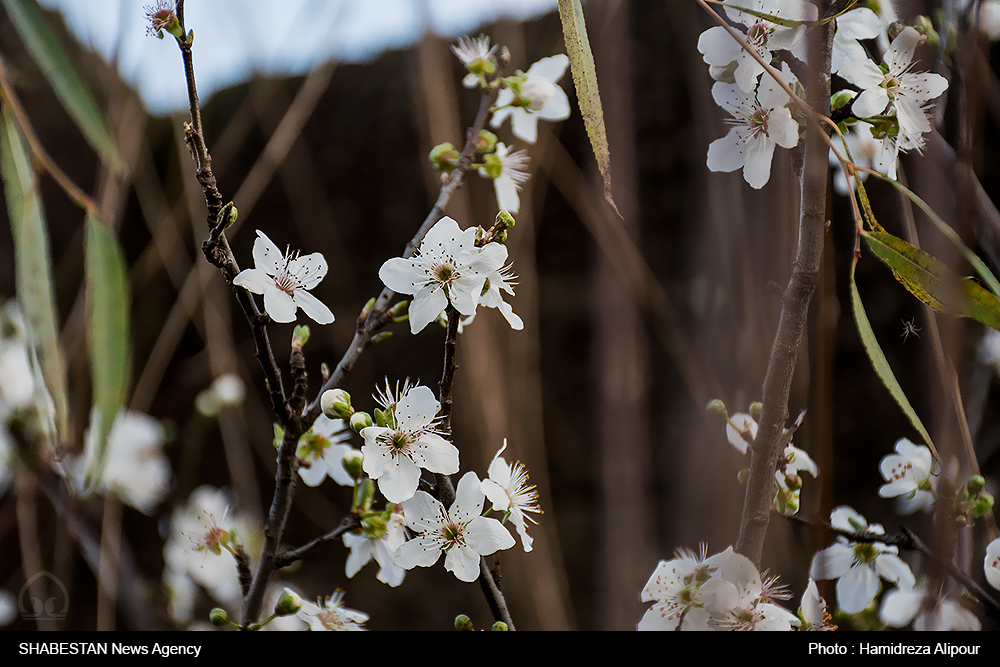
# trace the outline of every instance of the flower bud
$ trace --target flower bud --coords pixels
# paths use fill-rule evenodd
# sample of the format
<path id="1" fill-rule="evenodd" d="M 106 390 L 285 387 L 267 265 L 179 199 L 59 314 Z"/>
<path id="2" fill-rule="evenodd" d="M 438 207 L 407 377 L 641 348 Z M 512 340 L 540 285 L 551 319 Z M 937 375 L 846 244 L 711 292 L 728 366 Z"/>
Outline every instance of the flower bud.
<path id="1" fill-rule="evenodd" d="M 742 486 L 746 486 L 750 473 L 749 469 L 741 469 L 738 473 L 738 483 Z"/>
<path id="2" fill-rule="evenodd" d="M 750 406 L 748 411 L 750 415 L 755 421 L 759 423 L 761 415 L 762 407 L 762 402 L 753 402 Z"/>
<path id="3" fill-rule="evenodd" d="M 462 614 L 456 617 L 454 622 L 454 626 L 456 630 L 463 631 L 473 631 L 474 629 L 473 625 L 470 618 L 466 615 Z"/>
<path id="4" fill-rule="evenodd" d="M 355 412 L 350 418 L 350 426 L 355 432 L 359 433 L 364 429 L 373 425 L 372 417 L 367 412 Z"/>
<path id="5" fill-rule="evenodd" d="M 994 497 L 990 494 L 983 491 L 977 500 L 970 514 L 976 518 L 981 518 L 986 513 L 991 510 L 994 504 Z"/>
<path id="6" fill-rule="evenodd" d="M 369 478 L 365 477 L 355 487 L 353 503 L 353 510 L 356 511 L 366 512 L 370 511 L 374 497 L 375 487 L 374 481 Z"/>
<path id="7" fill-rule="evenodd" d="M 286 616 L 298 612 L 302 605 L 302 600 L 300 596 L 286 587 L 275 606 L 274 613 L 279 616 Z"/>
<path id="8" fill-rule="evenodd" d="M 924 15 L 920 15 L 915 18 L 914 28 L 921 34 L 928 45 L 937 49 L 940 44 L 940 39 L 938 34 L 934 27 L 930 18 Z"/>
<path id="9" fill-rule="evenodd" d="M 324 392 L 321 398 L 321 407 L 323 412 L 327 417 L 332 419 L 338 417 L 344 419 L 349 419 L 354 412 L 351 406 L 351 399 L 349 394 L 343 390 L 338 388 Z"/>
<path id="10" fill-rule="evenodd" d="M 494 236 L 492 240 L 497 243 L 502 244 L 506 243 L 508 236 L 506 229 L 498 231 Z"/>
<path id="11" fill-rule="evenodd" d="M 975 475 L 970 477 L 966 485 L 970 496 L 977 496 L 982 491 L 985 486 L 985 479 L 980 475 Z"/>
<path id="12" fill-rule="evenodd" d="M 491 631 L 508 631 L 509 629 L 506 623 L 500 621 L 496 621 L 491 628 Z"/>
<path id="13" fill-rule="evenodd" d="M 509 212 L 505 210 L 498 211 L 496 218 L 496 223 L 502 223 L 505 228 L 509 229 L 515 227 L 515 220 Z"/>
<path id="14" fill-rule="evenodd" d="M 496 179 L 501 176 L 503 169 L 503 160 L 494 153 L 483 156 L 483 166 L 479 168 L 479 173 L 491 179 Z"/>
<path id="15" fill-rule="evenodd" d="M 380 513 L 367 515 L 362 521 L 362 525 L 364 532 L 364 536 L 369 539 L 380 539 L 386 535 L 387 529 L 387 519 Z"/>
<path id="16" fill-rule="evenodd" d="M 728 423 L 728 413 L 725 405 L 723 401 L 719 399 L 712 399 L 706 407 L 708 415 L 723 424 Z"/>
<path id="17" fill-rule="evenodd" d="M 455 169 L 461 155 L 450 142 L 445 142 L 434 147 L 429 155 L 429 159 L 436 170 L 449 173 Z"/>
<path id="18" fill-rule="evenodd" d="M 356 481 L 362 478 L 363 472 L 362 468 L 363 460 L 363 455 L 358 451 L 353 451 L 342 459 L 342 465 L 346 472 Z"/>
<path id="19" fill-rule="evenodd" d="M 474 142 L 474 149 L 477 154 L 485 154 L 492 153 L 495 149 L 498 139 L 495 134 L 487 130 L 483 129 L 478 134 Z"/>
<path id="20" fill-rule="evenodd" d="M 210 613 L 210 622 L 217 627 L 225 625 L 229 623 L 227 612 L 221 608 L 215 608 Z"/>
<path id="21" fill-rule="evenodd" d="M 306 325 L 298 325 L 294 328 L 292 340 L 292 349 L 301 350 L 308 341 L 310 336 L 310 328 Z"/>
<path id="22" fill-rule="evenodd" d="M 842 107 L 849 103 L 856 95 L 856 91 L 846 90 L 840 90 L 831 97 L 831 109 L 837 109 Z"/>

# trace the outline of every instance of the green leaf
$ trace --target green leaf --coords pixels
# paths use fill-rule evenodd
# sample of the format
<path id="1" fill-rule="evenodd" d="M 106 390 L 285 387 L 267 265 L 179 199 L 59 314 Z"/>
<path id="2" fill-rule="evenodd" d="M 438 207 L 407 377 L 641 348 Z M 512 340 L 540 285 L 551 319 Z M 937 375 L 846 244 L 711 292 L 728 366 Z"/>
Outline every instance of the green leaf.
<path id="1" fill-rule="evenodd" d="M 59 341 L 50 252 L 50 244 L 36 174 L 32 166 L 21 134 L 8 108 L 4 107 L 0 132 L 0 164 L 14 244 L 16 287 L 18 301 L 28 329 L 28 336 L 34 355 L 38 360 L 52 405 L 39 405 L 39 413 L 46 428 L 55 428 L 53 440 L 57 453 L 61 452 L 62 439 L 68 431 L 68 407 L 65 363 Z M 48 424 L 51 407 L 55 409 L 55 424 Z"/>
<path id="2" fill-rule="evenodd" d="M 852 263 L 850 271 L 850 280 L 852 307 L 855 320 L 863 344 L 876 373 L 903 411 L 916 431 L 921 435 L 935 457 L 939 459 L 937 451 L 927 431 L 906 397 L 905 393 L 896 379 L 876 339 L 862 303 L 855 279 L 856 258 Z"/>
<path id="3" fill-rule="evenodd" d="M 2 0 L 9 16 L 31 54 L 52 86 L 58 98 L 91 145 L 101 156 L 103 160 L 119 172 L 124 172 L 125 166 L 114 139 L 107 129 L 103 115 L 86 87 L 77 74 L 72 62 L 45 21 L 42 14 L 34 0 Z"/>
<path id="4" fill-rule="evenodd" d="M 1000 282 L 977 255 L 963 243 L 959 235 L 925 202 L 918 196 L 899 182 L 885 177 L 881 178 L 893 185 L 918 206 L 940 231 L 959 248 L 963 255 L 984 282 L 996 296 L 1000 296 Z"/>
<path id="5" fill-rule="evenodd" d="M 580 0 L 558 0 L 558 7 L 577 97 L 578 103 L 603 181 L 603 196 L 621 218 L 611 193 L 610 152 L 608 145 L 594 59 L 589 42 L 582 8 Z"/>
<path id="6" fill-rule="evenodd" d="M 892 270 L 895 277 L 906 289 L 923 302 L 938 311 L 949 311 L 961 316 L 970 317 L 991 328 L 1000 329 L 1000 299 L 970 279 L 961 279 L 934 257 L 907 242 L 884 231 L 863 232 L 863 237 L 870 251 Z"/>
<path id="7" fill-rule="evenodd" d="M 88 472 L 88 478 L 98 477 L 103 465 L 108 435 L 118 413 L 124 405 L 130 374 L 130 303 L 124 257 L 113 234 L 94 214 L 88 214 L 86 222 L 87 328 L 90 359 L 93 402 L 91 417 L 91 434 L 93 451 L 88 452 L 94 465 Z"/>

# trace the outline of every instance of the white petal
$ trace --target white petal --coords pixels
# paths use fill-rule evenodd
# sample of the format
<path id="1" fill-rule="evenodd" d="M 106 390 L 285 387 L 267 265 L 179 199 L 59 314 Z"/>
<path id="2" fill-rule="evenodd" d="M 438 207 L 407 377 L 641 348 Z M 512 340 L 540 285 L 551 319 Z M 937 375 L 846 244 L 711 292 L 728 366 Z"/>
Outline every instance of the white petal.
<path id="1" fill-rule="evenodd" d="M 746 158 L 745 150 L 746 144 L 737 128 L 732 128 L 726 136 L 711 143 L 709 147 L 707 158 L 707 167 L 714 172 L 732 172 L 744 166 Z"/>
<path id="2" fill-rule="evenodd" d="M 889 581 L 896 583 L 902 589 L 911 589 L 915 584 L 915 578 L 908 565 L 897 556 L 892 554 L 884 553 L 878 556 L 875 561 L 875 566 L 879 575 Z"/>
<path id="3" fill-rule="evenodd" d="M 725 67 L 735 60 L 741 50 L 740 46 L 732 37 L 724 27 L 714 26 L 700 34 L 696 49 L 703 54 L 704 61 L 710 65 Z"/>
<path id="4" fill-rule="evenodd" d="M 403 512 L 405 526 L 418 533 L 426 533 L 436 531 L 446 521 L 447 517 L 442 503 L 424 491 L 418 491 L 412 498 L 403 503 Z"/>
<path id="5" fill-rule="evenodd" d="M 334 316 L 327 306 L 309 292 L 302 290 L 296 290 L 292 298 L 295 304 L 299 307 L 311 318 L 320 325 L 331 324 L 334 320 Z"/>
<path id="6" fill-rule="evenodd" d="M 512 129 L 514 135 L 526 142 L 532 144 L 536 143 L 537 137 L 537 122 L 539 118 L 537 114 L 529 113 L 523 108 L 513 109 L 511 117 Z"/>
<path id="7" fill-rule="evenodd" d="M 274 280 L 263 271 L 259 269 L 245 269 L 239 273 L 233 281 L 233 285 L 243 287 L 251 292 L 258 294 L 263 294 L 268 287 L 274 286 Z"/>
<path id="8" fill-rule="evenodd" d="M 846 613 L 851 614 L 860 612 L 874 599 L 878 592 L 879 586 L 879 576 L 868 566 L 858 566 L 852 568 L 838 580 L 836 588 L 839 607 Z"/>
<path id="9" fill-rule="evenodd" d="M 284 258 L 277 246 L 261 231 L 257 230 L 258 237 L 255 241 L 253 251 L 253 255 L 255 262 L 255 267 L 265 271 L 271 275 L 277 274 L 283 262 Z"/>
<path id="10" fill-rule="evenodd" d="M 392 258 L 384 263 L 379 271 L 379 277 L 390 290 L 402 294 L 414 295 L 425 282 L 426 278 L 419 261 L 414 259 Z"/>
<path id="11" fill-rule="evenodd" d="M 744 179 L 755 189 L 761 189 L 769 180 L 774 149 L 774 143 L 770 140 L 759 137 L 749 142 L 747 146 L 746 163 L 743 170 Z"/>
<path id="12" fill-rule="evenodd" d="M 864 118 L 879 115 L 884 111 L 889 102 L 889 98 L 886 89 L 879 87 L 875 87 L 866 89 L 855 98 L 852 108 L 853 113 L 860 118 Z"/>
<path id="13" fill-rule="evenodd" d="M 525 74 L 529 76 L 538 76 L 553 82 L 556 82 L 560 80 L 569 64 L 569 58 L 564 54 L 559 54 L 549 57 L 543 58 L 533 64 Z"/>
<path id="14" fill-rule="evenodd" d="M 454 547 L 447 552 L 445 563 L 445 569 L 455 574 L 458 579 L 467 582 L 475 582 L 480 573 L 480 555 L 468 546 L 461 547 Z"/>
<path id="15" fill-rule="evenodd" d="M 516 185 L 511 177 L 502 175 L 493 181 L 499 209 L 506 210 L 512 214 L 516 214 L 519 209 L 519 199 L 518 190 Z"/>
<path id="16" fill-rule="evenodd" d="M 427 233 L 421 243 L 420 250 L 422 254 L 427 248 L 434 247 L 451 249 L 462 232 L 457 222 L 449 216 L 445 216 L 440 219 Z"/>
<path id="17" fill-rule="evenodd" d="M 266 312 L 275 322 L 286 323 L 296 321 L 296 316 L 297 306 L 291 296 L 276 287 L 273 283 L 264 290 L 264 303 Z"/>
<path id="18" fill-rule="evenodd" d="M 516 544 L 513 537 L 502 525 L 498 520 L 484 517 L 476 517 L 467 526 L 465 535 L 467 545 L 476 552 L 482 555 L 489 555 L 497 551 L 511 548 Z"/>
<path id="19" fill-rule="evenodd" d="M 816 553 L 813 558 L 809 572 L 809 577 L 815 580 L 836 579 L 841 577 L 850 570 L 854 560 L 853 549 L 841 543 L 835 543 L 829 547 Z"/>
<path id="20" fill-rule="evenodd" d="M 449 511 L 449 515 L 455 522 L 464 522 L 481 515 L 485 498 L 478 478 L 475 472 L 470 471 L 461 478 L 456 490 L 456 498 Z"/>
<path id="21" fill-rule="evenodd" d="M 429 433 L 424 433 L 416 442 L 411 445 L 411 453 L 415 463 L 431 472 L 445 474 L 453 474 L 458 472 L 460 467 L 459 460 L 459 450 L 452 444 L 437 434 Z"/>
<path id="22" fill-rule="evenodd" d="M 411 333 L 416 334 L 433 321 L 444 311 L 448 304 L 448 300 L 441 286 L 436 284 L 435 286 L 422 288 L 415 296 L 410 305 L 408 317 L 411 328 Z"/>
<path id="23" fill-rule="evenodd" d="M 429 387 L 422 385 L 418 385 L 409 389 L 403 396 L 399 397 L 396 409 L 398 423 L 402 429 L 419 429 L 429 424 L 440 410 L 440 404 Z"/>
<path id="24" fill-rule="evenodd" d="M 396 455 L 393 462 L 377 480 L 379 490 L 390 503 L 400 503 L 411 499 L 417 491 L 420 475 L 420 468 L 408 457 L 401 455 Z"/>
<path id="25" fill-rule="evenodd" d="M 534 115 L 544 120 L 551 121 L 560 121 L 569 118 L 571 111 L 571 107 L 567 96 L 565 92 L 562 88 L 557 86 L 542 109 L 534 112 Z"/>
<path id="26" fill-rule="evenodd" d="M 441 550 L 433 539 L 422 537 L 418 537 L 404 543 L 396 552 L 393 562 L 396 566 L 409 570 L 416 566 L 429 567 L 435 564 L 441 556 Z"/>
<path id="27" fill-rule="evenodd" d="M 867 58 L 849 62 L 841 67 L 838 74 L 847 81 L 863 89 L 869 89 L 879 87 L 885 77 L 877 65 Z"/>
<path id="28" fill-rule="evenodd" d="M 506 511 L 510 506 L 510 498 L 505 488 L 492 479 L 486 479 L 481 484 L 481 488 L 486 497 L 491 501 L 493 511 Z"/>

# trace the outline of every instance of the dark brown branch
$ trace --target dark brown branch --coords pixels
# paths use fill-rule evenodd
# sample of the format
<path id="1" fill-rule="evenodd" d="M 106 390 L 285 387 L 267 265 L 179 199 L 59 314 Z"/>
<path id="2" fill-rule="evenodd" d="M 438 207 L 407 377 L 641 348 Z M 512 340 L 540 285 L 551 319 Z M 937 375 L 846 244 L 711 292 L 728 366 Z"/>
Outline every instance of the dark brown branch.
<path id="1" fill-rule="evenodd" d="M 828 151 L 826 134 L 815 124 L 809 124 L 806 134 L 803 171 L 801 179 L 800 213 L 798 245 L 792 273 L 783 297 L 781 314 L 763 387 L 763 405 L 758 433 L 751 451 L 751 464 L 736 550 L 749 558 L 759 569 L 774 491 L 773 477 L 776 463 L 781 451 L 781 434 L 788 417 L 788 398 L 802 336 L 807 322 L 808 308 L 816 283 L 822 256 L 828 172 Z M 810 30 L 809 37 L 810 80 L 806 82 L 811 109 L 825 115 L 829 113 L 830 85 L 829 69 L 833 30 L 832 23 Z M 820 8 L 820 13 L 830 5 L 828 1 Z"/>
<path id="2" fill-rule="evenodd" d="M 275 557 L 275 568 L 281 568 L 286 567 L 304 558 L 322 545 L 339 539 L 346 533 L 361 527 L 361 518 L 355 514 L 348 514 L 341 522 L 337 528 L 317 538 L 298 548 L 286 550 Z"/>

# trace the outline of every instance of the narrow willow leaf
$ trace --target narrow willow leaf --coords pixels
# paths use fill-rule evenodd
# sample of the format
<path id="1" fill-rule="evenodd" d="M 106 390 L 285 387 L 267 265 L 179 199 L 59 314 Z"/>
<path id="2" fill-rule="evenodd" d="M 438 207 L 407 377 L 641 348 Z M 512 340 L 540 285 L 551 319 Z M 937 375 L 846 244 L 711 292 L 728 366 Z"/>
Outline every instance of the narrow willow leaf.
<path id="1" fill-rule="evenodd" d="M 0 0 L 32 56 L 48 79 L 61 103 L 76 123 L 88 141 L 101 156 L 104 161 L 119 172 L 124 171 L 124 165 L 116 144 L 106 125 L 102 114 L 55 35 L 46 23 L 42 14 L 34 0 Z"/>
<path id="2" fill-rule="evenodd" d="M 558 7 L 577 97 L 578 103 L 603 181 L 603 193 L 606 200 L 612 207 L 617 215 L 621 217 L 611 193 L 610 151 L 608 145 L 595 65 L 588 37 L 582 8 L 580 0 L 558 0 Z"/>
<path id="3" fill-rule="evenodd" d="M 9 110 L 4 107 L 0 135 L 0 162 L 14 245 L 16 288 L 18 301 L 26 323 L 33 356 L 41 368 L 48 397 L 44 397 L 45 405 L 38 405 L 44 424 L 49 411 L 49 398 L 55 411 L 55 433 L 52 438 L 58 454 L 62 454 L 60 444 L 68 429 L 68 409 L 65 362 L 59 341 L 48 232 L 38 188 L 38 179 L 32 167 L 22 136 Z M 41 399 L 46 392 L 36 390 L 36 395 Z"/>
<path id="4" fill-rule="evenodd" d="M 1000 282 L 978 256 L 962 242 L 961 237 L 925 202 L 908 188 L 897 181 L 884 177 L 882 179 L 890 183 L 917 205 L 940 231 L 957 246 L 965 258 L 976 271 L 985 284 L 995 295 L 1000 296 Z"/>
<path id="5" fill-rule="evenodd" d="M 876 339 L 862 303 L 855 279 L 856 260 L 851 264 L 850 275 L 850 280 L 852 307 L 855 320 L 862 341 L 869 358 L 876 373 L 909 420 L 911 424 L 921 436 L 935 457 L 939 459 L 937 451 L 927 431 L 909 402 L 904 392 L 895 377 Z"/>
<path id="6" fill-rule="evenodd" d="M 90 358 L 93 404 L 91 415 L 91 460 L 95 464 L 87 473 L 90 479 L 98 476 L 103 465 L 108 435 L 118 413 L 124 405 L 130 373 L 130 302 L 126 277 L 126 267 L 123 255 L 113 234 L 94 214 L 88 214 L 86 221 L 87 329 Z"/>
<path id="7" fill-rule="evenodd" d="M 891 269 L 897 280 L 921 301 L 938 311 L 948 311 L 960 316 L 972 318 L 987 326 L 1000 330 L 1000 299 L 970 279 L 963 280 L 954 274 L 941 262 L 932 256 L 907 242 L 886 232 L 863 232 L 866 244 L 873 254 Z"/>
<path id="8" fill-rule="evenodd" d="M 722 2 L 714 2 L 711 4 L 718 4 L 728 8 L 733 9 L 784 27 L 796 27 L 804 25 L 818 25 L 826 21 L 812 21 L 789 19 L 780 17 L 757 10 L 753 10 L 741 5 Z"/>

